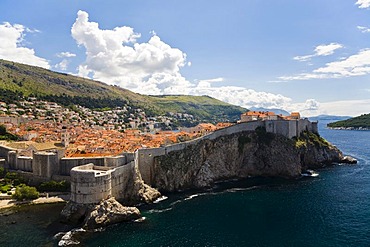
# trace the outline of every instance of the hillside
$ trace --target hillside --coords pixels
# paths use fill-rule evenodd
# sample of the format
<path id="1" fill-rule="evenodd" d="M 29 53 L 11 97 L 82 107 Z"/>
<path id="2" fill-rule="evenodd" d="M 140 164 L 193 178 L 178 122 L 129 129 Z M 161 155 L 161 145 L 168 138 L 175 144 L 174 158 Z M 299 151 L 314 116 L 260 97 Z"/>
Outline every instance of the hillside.
<path id="1" fill-rule="evenodd" d="M 24 97 L 35 97 L 39 99 L 47 100 L 56 102 L 66 106 L 70 104 L 78 104 L 90 108 L 109 108 L 127 106 L 135 109 L 140 108 L 144 110 L 148 116 L 153 116 L 171 113 L 185 113 L 193 115 L 198 121 L 236 121 L 239 117 L 241 113 L 246 111 L 246 109 L 223 102 L 207 96 L 150 96 L 138 94 L 125 89 L 100 82 L 67 74 L 55 72 L 38 67 L 6 61 L 0 59 L 0 94 L 1 100 L 10 103 Z"/>
<path id="2" fill-rule="evenodd" d="M 360 116 L 351 118 L 346 120 L 339 121 L 331 123 L 328 124 L 328 127 L 335 128 L 370 128 L 370 114 L 365 114 Z"/>

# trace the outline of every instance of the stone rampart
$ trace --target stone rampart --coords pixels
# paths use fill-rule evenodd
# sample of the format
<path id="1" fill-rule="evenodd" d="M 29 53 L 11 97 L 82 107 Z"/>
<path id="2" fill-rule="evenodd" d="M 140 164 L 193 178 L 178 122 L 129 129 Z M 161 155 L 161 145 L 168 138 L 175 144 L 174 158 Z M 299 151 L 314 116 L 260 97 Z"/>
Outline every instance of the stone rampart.
<path id="1" fill-rule="evenodd" d="M 7 156 L 8 168 L 12 170 L 16 170 L 17 168 L 17 159 L 18 155 L 16 151 L 9 151 Z"/>
<path id="2" fill-rule="evenodd" d="M 116 168 L 112 170 L 111 174 L 111 178 L 112 196 L 119 200 L 122 198 L 126 198 L 126 196 L 125 196 L 128 191 L 129 187 L 128 183 L 133 181 L 134 177 L 135 162 L 133 160 L 132 162 Z"/>
<path id="3" fill-rule="evenodd" d="M 25 172 L 30 172 L 34 171 L 32 169 L 33 158 L 32 157 L 22 156 L 18 156 L 17 161 L 16 170 L 27 171 Z"/>
<path id="4" fill-rule="evenodd" d="M 135 153 L 135 161 L 141 174 L 142 178 L 144 182 L 151 181 L 153 170 L 154 157 L 164 155 L 166 154 L 166 148 L 164 147 L 160 147 L 162 148 L 158 148 L 138 149 Z"/>
<path id="5" fill-rule="evenodd" d="M 102 199 L 106 199 L 112 196 L 119 200 L 124 197 L 128 187 L 128 183 L 133 181 L 135 162 L 132 162 L 115 168 L 96 166 L 92 163 L 72 168 L 70 182 L 71 180 L 71 201 L 84 204 L 99 203 Z"/>
<path id="6" fill-rule="evenodd" d="M 81 157 L 74 157 L 72 158 L 64 158 L 60 159 L 60 169 L 59 174 L 62 175 L 69 176 L 70 174 L 71 169 L 75 167 L 87 164 L 92 163 L 96 166 L 104 166 L 105 162 L 105 161 L 104 157 L 83 158 Z"/>
<path id="7" fill-rule="evenodd" d="M 111 167 L 116 167 L 121 166 L 127 163 L 127 157 L 123 155 L 119 155 L 121 156 L 117 156 L 105 157 L 104 160 L 104 166 Z"/>
<path id="8" fill-rule="evenodd" d="M 80 166 L 72 168 L 71 172 L 71 201 L 78 203 L 87 204 L 93 204 L 99 203 L 103 199 L 107 199 L 111 194 L 112 187 L 111 186 L 111 171 L 108 167 L 95 166 L 91 163 L 89 164 Z"/>
<path id="9" fill-rule="evenodd" d="M 11 148 L 0 145 L 0 157 L 3 158 L 7 161 L 8 161 L 8 155 L 9 151 L 16 151 L 16 150 Z"/>
<path id="10" fill-rule="evenodd" d="M 59 174 L 59 165 L 58 154 L 53 152 L 36 152 L 38 153 L 34 153 L 33 158 L 32 167 L 32 171 L 35 176 L 44 177 L 51 179 L 53 175 L 58 174 Z"/>

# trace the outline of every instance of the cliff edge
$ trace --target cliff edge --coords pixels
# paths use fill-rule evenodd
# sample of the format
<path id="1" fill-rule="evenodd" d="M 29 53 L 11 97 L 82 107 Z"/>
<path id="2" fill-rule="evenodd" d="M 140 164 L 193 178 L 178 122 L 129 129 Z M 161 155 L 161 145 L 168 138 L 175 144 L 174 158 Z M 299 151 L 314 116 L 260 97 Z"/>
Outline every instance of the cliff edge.
<path id="1" fill-rule="evenodd" d="M 179 151 L 173 151 L 165 155 L 154 157 L 153 182 L 152 186 L 162 191 L 176 191 L 194 188 L 202 188 L 211 186 L 214 182 L 232 178 L 244 178 L 252 176 L 283 177 L 290 178 L 299 177 L 304 170 L 321 167 L 334 163 L 339 163 L 343 161 L 343 155 L 340 150 L 316 134 L 309 132 L 303 132 L 299 138 L 294 138 L 290 139 L 281 135 L 268 132 L 261 126 L 254 131 L 245 131 L 219 137 L 213 140 L 208 139 L 204 139 Z"/>

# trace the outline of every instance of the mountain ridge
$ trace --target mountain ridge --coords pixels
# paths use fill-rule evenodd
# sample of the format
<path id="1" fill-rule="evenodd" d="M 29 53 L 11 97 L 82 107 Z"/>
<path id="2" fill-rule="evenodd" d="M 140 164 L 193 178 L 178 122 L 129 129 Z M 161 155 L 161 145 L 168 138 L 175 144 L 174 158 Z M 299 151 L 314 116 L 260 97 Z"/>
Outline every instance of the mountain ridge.
<path id="1" fill-rule="evenodd" d="M 241 113 L 247 111 L 247 109 L 229 104 L 213 98 L 206 96 L 174 95 L 160 95 L 156 96 L 139 94 L 115 85 L 109 85 L 103 82 L 97 81 L 68 74 L 53 71 L 42 68 L 0 59 L 0 90 L 2 93 L 0 96 L 6 100 L 11 96 L 11 101 L 18 97 L 35 97 L 64 104 L 69 101 L 74 104 L 85 102 L 85 107 L 100 108 L 119 106 L 127 104 L 134 108 L 141 108 L 149 115 L 159 115 L 169 113 L 187 113 L 193 115 L 201 122 L 208 121 L 212 122 L 223 121 L 235 121 L 239 119 Z M 100 103 L 105 100 L 105 104 Z"/>

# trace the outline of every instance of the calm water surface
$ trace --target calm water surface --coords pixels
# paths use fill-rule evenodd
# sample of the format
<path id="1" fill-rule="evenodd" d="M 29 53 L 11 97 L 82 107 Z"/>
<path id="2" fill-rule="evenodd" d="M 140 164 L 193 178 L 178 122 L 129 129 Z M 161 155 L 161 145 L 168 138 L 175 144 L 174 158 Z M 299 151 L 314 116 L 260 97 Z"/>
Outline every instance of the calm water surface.
<path id="1" fill-rule="evenodd" d="M 320 124 L 320 134 L 344 152 L 357 158 L 359 162 L 356 166 L 344 165 L 318 170 L 320 176 L 295 180 L 273 179 L 249 179 L 245 181 L 235 181 L 219 184 L 211 191 L 169 195 L 168 199 L 148 208 L 141 208 L 146 220 L 141 223 L 120 224 L 109 227 L 103 232 L 96 233 L 83 241 L 82 246 L 370 246 L 370 131 L 344 131 L 323 129 L 325 121 Z M 50 213 L 46 218 L 45 213 L 30 212 L 21 216 L 0 216 L 0 246 L 31 246 L 51 246 L 56 244 L 51 237 L 58 232 L 57 213 Z M 11 224 L 13 217 L 19 217 L 17 224 Z M 55 208 L 50 212 L 56 212 L 60 209 Z M 47 209 L 38 211 L 47 213 Z"/>

